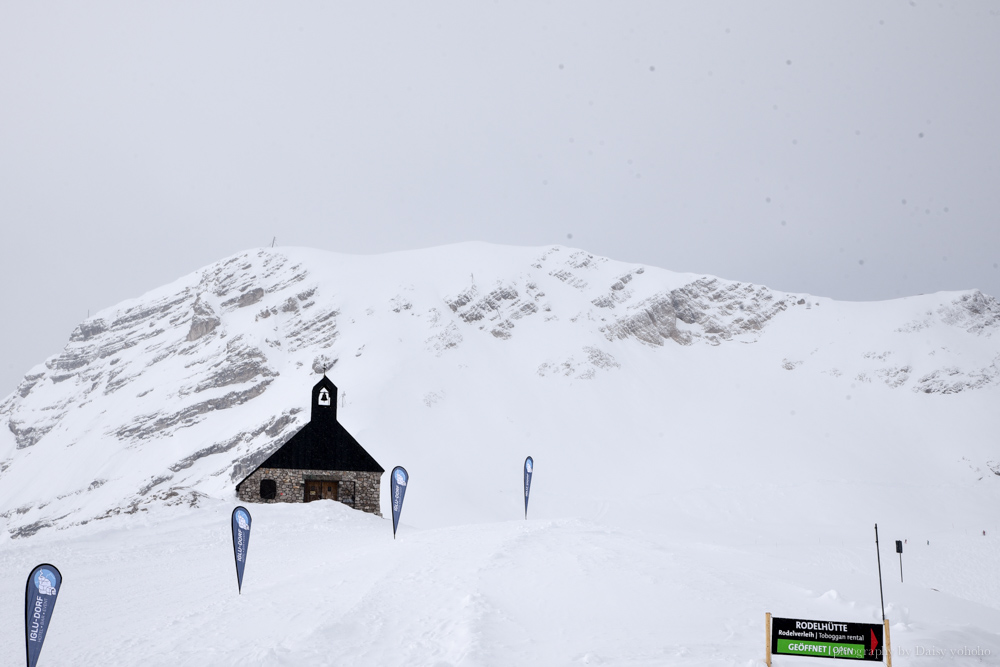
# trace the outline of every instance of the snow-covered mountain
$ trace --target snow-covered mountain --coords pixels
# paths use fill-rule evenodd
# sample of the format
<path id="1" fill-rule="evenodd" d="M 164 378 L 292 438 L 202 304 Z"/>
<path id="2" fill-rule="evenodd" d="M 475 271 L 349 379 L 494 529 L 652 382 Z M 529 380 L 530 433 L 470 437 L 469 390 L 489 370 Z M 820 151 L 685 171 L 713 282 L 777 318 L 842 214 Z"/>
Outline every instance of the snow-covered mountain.
<path id="1" fill-rule="evenodd" d="M 736 360 L 774 372 L 766 384 L 817 384 L 847 395 L 857 386 L 905 395 L 916 406 L 922 401 L 911 394 L 946 394 L 996 387 L 998 375 L 1000 304 L 981 293 L 937 294 L 884 303 L 839 303 L 807 295 L 778 293 L 764 287 L 619 263 L 570 248 L 523 249 L 459 245 L 431 250 L 374 257 L 352 257 L 300 249 L 260 250 L 235 255 L 143 296 L 101 311 L 79 325 L 62 352 L 32 369 L 0 408 L 7 429 L 0 444 L 3 518 L 12 537 L 23 537 L 51 524 L 67 525 L 136 510 L 151 502 L 196 503 L 200 494 L 230 499 L 233 486 L 305 422 L 308 389 L 325 367 L 341 388 L 342 414 L 387 466 L 411 447 L 423 449 L 437 425 L 426 417 L 460 398 L 483 426 L 469 430 L 463 443 L 437 443 L 435 454 L 446 455 L 455 447 L 498 445 L 485 427 L 491 421 L 573 419 L 544 406 L 549 397 L 586 380 L 598 386 L 587 390 L 599 404 L 605 377 L 634 377 L 638 365 L 662 372 L 662 399 L 693 378 L 672 373 L 685 356 L 698 359 L 699 375 L 721 385 L 733 382 Z M 421 434 L 395 440 L 410 429 L 378 425 L 404 419 Z M 740 351 L 712 352 L 684 348 L 749 345 Z M 613 428 L 624 435 L 636 424 L 634 416 Z M 524 393 L 542 398 L 532 410 L 523 401 Z M 668 417 L 667 404 L 647 418 Z M 634 386 L 635 394 L 648 394 L 653 388 Z M 541 446 L 524 436 L 521 447 Z M 668 415 L 676 430 L 678 415 Z"/>
<path id="2" fill-rule="evenodd" d="M 87 319 L 76 328 L 63 351 L 32 369 L 0 408 L 0 558 L 74 540 L 123 527 L 180 522 L 197 527 L 235 502 L 234 485 L 305 423 L 310 389 L 324 369 L 340 389 L 339 419 L 386 469 L 402 463 L 412 475 L 403 524 L 465 540 L 526 540 L 505 522 L 519 517 L 521 462 L 530 453 L 537 464 L 530 517 L 553 521 L 574 536 L 562 543 L 549 534 L 550 548 L 585 548 L 591 530 L 637 531 L 657 544 L 636 550 L 613 537 L 616 568 L 637 559 L 638 578 L 623 587 L 658 581 L 656 554 L 664 539 L 745 549 L 766 545 L 814 558 L 815 545 L 840 543 L 855 577 L 874 522 L 920 542 L 993 530 L 1000 493 L 997 399 L 1000 394 L 1000 302 L 976 291 L 924 295 L 878 303 L 849 303 L 710 277 L 626 264 L 565 247 L 520 248 L 466 244 L 368 258 L 286 247 L 241 253 Z M 976 618 L 975 609 L 988 609 L 978 638 L 1000 636 L 1000 571 L 983 535 L 969 547 L 983 560 L 973 579 L 955 575 L 956 551 L 912 576 L 956 595 L 955 618 Z M 259 509 L 283 520 L 334 521 L 365 545 L 382 520 L 302 506 Z M 600 599 L 626 608 L 635 596 L 609 590 Z M 671 653 L 648 659 L 613 664 L 666 664 Z M 327 664 L 296 652 L 287 664 Z M 494 659 L 468 664 L 508 664 L 498 648 Z M 569 655 L 556 651 L 548 664 L 566 664 Z M 741 648 L 717 658 L 740 663 Z M 746 610 L 758 603 L 743 587 Z M 725 558 L 724 572 L 745 571 Z M 376 664 L 346 651 L 357 664 Z"/>

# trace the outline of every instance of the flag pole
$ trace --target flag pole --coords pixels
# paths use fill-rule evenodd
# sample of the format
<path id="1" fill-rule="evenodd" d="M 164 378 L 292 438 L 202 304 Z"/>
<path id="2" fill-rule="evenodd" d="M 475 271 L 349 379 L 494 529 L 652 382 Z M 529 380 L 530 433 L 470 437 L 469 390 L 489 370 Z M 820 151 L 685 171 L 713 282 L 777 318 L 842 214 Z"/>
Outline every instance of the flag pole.
<path id="1" fill-rule="evenodd" d="M 875 525 L 875 535 L 878 564 L 879 583 L 880 593 L 880 597 L 882 616 L 883 623 L 885 622 L 884 599 L 883 593 L 881 572 L 879 547 L 877 526 L 877 522 Z"/>

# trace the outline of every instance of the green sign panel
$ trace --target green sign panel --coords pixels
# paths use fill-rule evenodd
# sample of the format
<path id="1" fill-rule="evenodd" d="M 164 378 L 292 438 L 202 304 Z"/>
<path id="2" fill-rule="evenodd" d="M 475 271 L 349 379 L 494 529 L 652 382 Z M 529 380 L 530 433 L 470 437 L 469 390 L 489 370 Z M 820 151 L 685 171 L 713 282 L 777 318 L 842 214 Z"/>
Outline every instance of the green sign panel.
<path id="1" fill-rule="evenodd" d="M 864 659 L 865 655 L 865 644 L 844 644 L 802 640 L 779 639 L 776 653 L 825 657 Z"/>
<path id="2" fill-rule="evenodd" d="M 883 626 L 879 624 L 853 623 L 792 619 L 772 617 L 771 649 L 773 654 L 883 661 Z"/>

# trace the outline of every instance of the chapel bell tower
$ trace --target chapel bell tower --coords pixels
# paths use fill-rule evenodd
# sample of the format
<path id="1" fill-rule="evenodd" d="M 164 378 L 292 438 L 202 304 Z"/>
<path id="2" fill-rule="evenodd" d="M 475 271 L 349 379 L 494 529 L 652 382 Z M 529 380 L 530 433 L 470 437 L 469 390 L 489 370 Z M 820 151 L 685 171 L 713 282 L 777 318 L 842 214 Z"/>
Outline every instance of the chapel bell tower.
<path id="1" fill-rule="evenodd" d="M 324 375 L 322 379 L 313 387 L 312 393 L 311 422 L 321 422 L 336 421 L 337 415 L 337 387 Z"/>

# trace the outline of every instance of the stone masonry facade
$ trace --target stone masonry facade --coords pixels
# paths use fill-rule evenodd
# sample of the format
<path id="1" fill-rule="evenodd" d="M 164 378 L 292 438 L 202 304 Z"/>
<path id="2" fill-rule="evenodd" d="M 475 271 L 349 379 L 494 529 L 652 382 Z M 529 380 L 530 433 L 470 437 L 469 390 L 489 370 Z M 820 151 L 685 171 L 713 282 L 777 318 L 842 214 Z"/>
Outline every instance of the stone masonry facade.
<path id="1" fill-rule="evenodd" d="M 382 473 L 373 472 L 259 468 L 236 487 L 240 501 L 250 503 L 305 502 L 305 482 L 317 480 L 338 482 L 338 501 L 356 509 L 382 516 L 380 509 L 380 478 Z M 274 480 L 277 488 L 275 499 L 265 499 L 260 496 L 260 482 L 266 479 Z"/>

